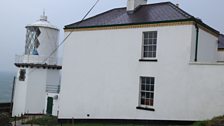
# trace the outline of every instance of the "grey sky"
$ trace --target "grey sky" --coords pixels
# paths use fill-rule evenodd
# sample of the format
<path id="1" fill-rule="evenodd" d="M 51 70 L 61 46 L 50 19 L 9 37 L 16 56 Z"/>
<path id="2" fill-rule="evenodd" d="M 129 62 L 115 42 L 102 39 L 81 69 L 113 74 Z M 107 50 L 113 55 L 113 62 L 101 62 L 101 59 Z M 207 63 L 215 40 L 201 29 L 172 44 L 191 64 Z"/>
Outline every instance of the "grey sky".
<path id="1" fill-rule="evenodd" d="M 50 22 L 55 25 L 61 30 L 60 35 L 60 42 L 63 38 L 63 26 L 67 24 L 73 23 L 80 20 L 94 3 L 96 0 L 18 0 L 2 0 L 0 3 L 0 13 L 1 17 L 0 24 L 0 33 L 1 35 L 0 40 L 1 44 L 0 49 L 0 71 L 17 71 L 14 65 L 15 54 L 21 55 L 24 51 L 26 29 L 25 31 L 25 27 L 26 25 L 34 22 L 40 18 L 38 17 L 42 14 L 44 7 Z M 171 2 L 180 4 L 180 7 L 192 15 L 201 19 L 207 24 L 223 33 L 224 33 L 224 18 L 223 14 L 224 10 L 223 6 L 224 4 L 224 0 L 170 0 Z M 99 4 L 96 6 L 89 16 L 92 16 L 101 12 L 114 8 L 122 7 L 126 6 L 127 0 L 100 0 Z M 164 2 L 167 0 L 148 0 L 148 3 Z"/>

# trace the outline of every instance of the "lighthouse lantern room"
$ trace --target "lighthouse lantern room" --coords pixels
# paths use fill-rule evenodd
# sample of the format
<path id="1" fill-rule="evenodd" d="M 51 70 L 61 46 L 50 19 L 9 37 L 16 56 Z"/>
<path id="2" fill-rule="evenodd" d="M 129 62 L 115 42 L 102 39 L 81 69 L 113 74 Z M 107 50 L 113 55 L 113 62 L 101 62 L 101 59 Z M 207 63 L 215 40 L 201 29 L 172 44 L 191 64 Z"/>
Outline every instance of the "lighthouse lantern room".
<path id="1" fill-rule="evenodd" d="M 46 17 L 44 12 L 40 19 L 36 22 L 32 24 L 26 26 L 27 33 L 26 34 L 25 49 L 25 53 L 22 55 L 17 55 L 16 58 L 15 65 L 18 69 L 17 77 L 15 83 L 13 103 L 13 107 L 12 116 L 20 116 L 23 114 L 46 114 L 57 115 L 58 111 L 58 96 L 60 89 L 60 71 L 63 67 L 58 64 L 57 49 L 58 43 L 59 29 L 53 25 L 47 20 L 47 15 Z"/>

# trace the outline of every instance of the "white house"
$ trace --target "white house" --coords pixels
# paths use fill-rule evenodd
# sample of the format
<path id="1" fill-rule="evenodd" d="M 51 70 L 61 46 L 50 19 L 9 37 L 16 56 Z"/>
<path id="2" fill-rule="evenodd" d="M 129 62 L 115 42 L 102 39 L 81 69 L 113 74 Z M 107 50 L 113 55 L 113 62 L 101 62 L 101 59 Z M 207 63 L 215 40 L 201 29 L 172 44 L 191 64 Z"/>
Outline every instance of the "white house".
<path id="1" fill-rule="evenodd" d="M 54 26 L 47 20 L 47 16 L 44 14 L 38 21 L 30 25 L 26 25 L 27 32 L 26 36 L 25 51 L 24 55 L 16 56 L 15 66 L 18 67 L 18 71 L 15 83 L 13 105 L 12 116 L 20 116 L 23 114 L 45 114 L 58 115 L 58 95 L 60 87 L 60 69 L 62 69 L 62 66 L 58 65 L 57 51 L 55 51 L 58 45 L 58 41 L 59 29 Z"/>
<path id="2" fill-rule="evenodd" d="M 220 33 L 200 20 L 189 14 L 177 6 L 169 2 L 158 3 L 154 4 L 146 4 L 147 0 L 128 0 L 127 8 L 119 8 L 113 9 L 92 17 L 80 22 L 65 26 L 65 35 L 71 34 L 66 41 L 64 49 L 63 64 L 61 87 L 59 106 L 59 119 L 83 119 L 90 120 L 94 119 L 98 120 L 147 120 L 188 121 L 203 120 L 224 114 L 224 62 L 224 54 L 222 42 L 223 38 L 218 42 Z"/>

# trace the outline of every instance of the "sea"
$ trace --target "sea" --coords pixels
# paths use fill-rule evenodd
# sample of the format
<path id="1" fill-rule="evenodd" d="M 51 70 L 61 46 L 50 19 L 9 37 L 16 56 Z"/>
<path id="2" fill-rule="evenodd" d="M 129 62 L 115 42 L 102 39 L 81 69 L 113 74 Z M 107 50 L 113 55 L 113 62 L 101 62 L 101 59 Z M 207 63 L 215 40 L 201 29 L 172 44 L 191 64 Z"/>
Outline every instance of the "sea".
<path id="1" fill-rule="evenodd" d="M 0 72 L 0 103 L 6 103 L 11 101 L 11 97 L 13 84 L 13 79 L 15 75 L 15 73 L 11 72 Z"/>

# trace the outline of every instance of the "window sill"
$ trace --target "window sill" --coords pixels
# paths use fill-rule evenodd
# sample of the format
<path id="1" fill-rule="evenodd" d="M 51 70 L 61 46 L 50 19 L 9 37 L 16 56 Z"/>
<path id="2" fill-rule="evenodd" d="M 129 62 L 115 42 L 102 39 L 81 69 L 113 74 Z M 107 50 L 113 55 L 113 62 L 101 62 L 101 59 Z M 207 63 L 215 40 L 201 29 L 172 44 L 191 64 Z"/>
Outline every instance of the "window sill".
<path id="1" fill-rule="evenodd" d="M 138 106 L 137 108 L 136 106 L 136 109 L 143 110 L 151 111 L 155 111 L 155 109 L 151 108 L 147 108 Z"/>
<path id="2" fill-rule="evenodd" d="M 139 59 L 140 62 L 158 62 L 158 60 L 156 59 Z"/>

